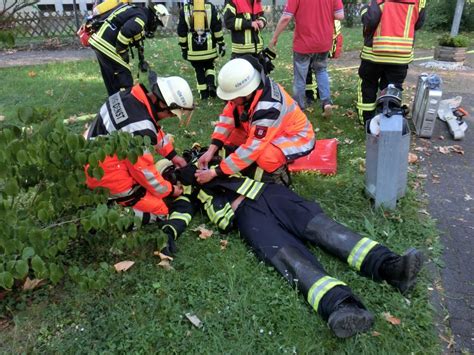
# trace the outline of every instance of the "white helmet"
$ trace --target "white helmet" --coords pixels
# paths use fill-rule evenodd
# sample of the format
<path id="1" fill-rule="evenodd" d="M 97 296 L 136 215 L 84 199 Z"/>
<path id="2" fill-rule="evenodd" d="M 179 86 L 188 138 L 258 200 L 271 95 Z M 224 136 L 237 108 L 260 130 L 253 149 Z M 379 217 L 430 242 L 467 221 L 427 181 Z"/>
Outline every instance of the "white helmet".
<path id="1" fill-rule="evenodd" d="M 166 159 L 159 159 L 155 164 L 155 166 L 158 172 L 163 175 L 163 174 L 169 167 L 173 166 L 173 164 L 170 160 Z"/>
<path id="2" fill-rule="evenodd" d="M 176 115 L 180 120 L 186 117 L 186 125 L 188 124 L 191 118 L 194 107 L 192 90 L 186 80 L 177 76 L 170 77 L 156 77 L 156 83 L 160 93 L 153 92 L 159 97 L 162 98 L 172 113 Z"/>
<path id="3" fill-rule="evenodd" d="M 151 8 L 154 14 L 158 20 L 160 25 L 166 28 L 169 20 L 170 16 L 169 12 L 165 6 L 161 4 L 155 4 L 151 6 Z"/>
<path id="4" fill-rule="evenodd" d="M 244 97 L 250 94 L 257 89 L 261 82 L 261 74 L 252 65 L 249 61 L 241 58 L 236 58 L 226 63 L 219 72 L 217 93 L 218 97 L 224 100 L 232 100 L 239 97 Z"/>

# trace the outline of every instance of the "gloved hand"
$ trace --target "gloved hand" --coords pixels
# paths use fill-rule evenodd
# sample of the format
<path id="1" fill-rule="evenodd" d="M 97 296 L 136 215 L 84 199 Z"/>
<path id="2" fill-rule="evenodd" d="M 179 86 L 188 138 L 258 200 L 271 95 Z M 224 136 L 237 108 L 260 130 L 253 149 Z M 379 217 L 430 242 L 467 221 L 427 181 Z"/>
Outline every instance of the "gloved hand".
<path id="1" fill-rule="evenodd" d="M 172 232 L 168 233 L 167 234 L 165 230 L 166 235 L 168 236 L 168 240 L 167 245 L 160 251 L 164 254 L 168 256 L 172 257 L 176 254 L 177 250 L 177 248 L 175 242 L 174 237 Z"/>
<path id="2" fill-rule="evenodd" d="M 185 60 L 189 59 L 188 58 L 188 50 L 186 49 L 182 49 L 182 58 Z"/>
<path id="3" fill-rule="evenodd" d="M 121 52 L 117 50 L 118 55 L 119 54 L 123 61 L 126 61 L 124 62 L 129 63 L 129 53 L 128 49 L 126 49 L 122 51 Z"/>
<path id="4" fill-rule="evenodd" d="M 149 65 L 147 61 L 144 60 L 139 62 L 139 70 L 144 73 L 146 73 L 148 71 L 149 67 Z"/>
<path id="5" fill-rule="evenodd" d="M 226 53 L 226 48 L 225 43 L 218 43 L 218 53 L 219 57 L 224 57 Z"/>

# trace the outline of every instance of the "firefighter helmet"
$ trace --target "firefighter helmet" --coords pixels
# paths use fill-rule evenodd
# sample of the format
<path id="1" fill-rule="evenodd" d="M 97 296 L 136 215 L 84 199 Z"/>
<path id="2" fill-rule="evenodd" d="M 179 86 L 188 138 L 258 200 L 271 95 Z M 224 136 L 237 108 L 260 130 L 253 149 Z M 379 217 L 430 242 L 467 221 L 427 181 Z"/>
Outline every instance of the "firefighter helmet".
<path id="1" fill-rule="evenodd" d="M 381 91 L 379 96 L 376 101 L 377 107 L 378 112 L 390 117 L 392 114 L 399 113 L 401 108 L 402 98 L 402 91 L 393 84 L 389 84 L 386 88 Z"/>
<path id="2" fill-rule="evenodd" d="M 170 160 L 166 159 L 161 159 L 155 163 L 155 166 L 157 170 L 162 176 L 164 179 L 170 182 L 174 185 L 178 184 L 177 183 L 177 180 L 175 171 L 176 169 L 172 162 Z"/>
<path id="3" fill-rule="evenodd" d="M 223 66 L 218 75 L 218 84 L 217 93 L 218 97 L 224 100 L 232 100 L 240 97 L 244 97 L 250 94 L 257 89 L 261 82 L 261 75 L 258 70 L 255 69 L 249 61 L 241 58 L 237 58 L 232 60 L 231 60 Z"/>
<path id="4" fill-rule="evenodd" d="M 156 77 L 156 81 L 152 87 L 152 92 L 167 105 L 169 110 L 181 120 L 184 119 L 186 120 L 185 124 L 187 125 L 191 118 L 194 109 L 193 96 L 190 86 L 185 79 L 177 76 L 170 77 Z"/>

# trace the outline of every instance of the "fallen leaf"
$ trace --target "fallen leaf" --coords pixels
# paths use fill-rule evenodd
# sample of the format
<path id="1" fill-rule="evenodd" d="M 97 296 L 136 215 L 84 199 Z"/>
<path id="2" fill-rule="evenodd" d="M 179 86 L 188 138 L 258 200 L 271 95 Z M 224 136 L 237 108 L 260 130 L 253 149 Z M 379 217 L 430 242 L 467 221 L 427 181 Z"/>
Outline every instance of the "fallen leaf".
<path id="1" fill-rule="evenodd" d="M 376 331 L 373 331 L 372 334 L 373 337 L 377 337 L 381 335 L 382 334 Z"/>
<path id="2" fill-rule="evenodd" d="M 117 272 L 122 272 L 126 271 L 133 266 L 135 262 L 134 261 L 130 261 L 126 260 L 127 261 L 122 261 L 115 264 L 114 267 Z"/>
<path id="3" fill-rule="evenodd" d="M 220 243 L 221 250 L 225 250 L 226 249 L 228 244 L 228 240 L 224 240 L 222 239 L 221 238 Z"/>
<path id="4" fill-rule="evenodd" d="M 195 327 L 200 328 L 201 328 L 203 324 L 202 323 L 200 319 L 196 316 L 190 313 L 186 313 L 185 315 L 186 317 Z"/>
<path id="5" fill-rule="evenodd" d="M 41 279 L 31 279 L 28 277 L 27 277 L 24 283 L 23 288 L 24 291 L 31 290 L 32 290 L 41 286 L 45 284 L 46 282 L 45 280 Z"/>
<path id="6" fill-rule="evenodd" d="M 357 115 L 356 114 L 353 110 L 348 110 L 342 115 L 352 119 L 353 118 Z"/>
<path id="7" fill-rule="evenodd" d="M 440 333 L 439 337 L 444 341 L 447 343 L 448 343 L 447 348 L 450 349 L 455 344 L 454 337 L 452 336 L 448 339 L 442 335 Z"/>
<path id="8" fill-rule="evenodd" d="M 441 135 L 437 138 L 440 140 L 444 140 L 446 138 L 442 135 Z"/>
<path id="9" fill-rule="evenodd" d="M 213 232 L 212 230 L 208 230 L 204 224 L 200 225 L 194 229 L 192 230 L 200 232 L 199 238 L 204 240 L 207 239 L 212 236 Z"/>
<path id="10" fill-rule="evenodd" d="M 348 138 L 345 138 L 344 141 L 345 145 L 346 144 L 350 145 L 355 141 Z"/>
<path id="11" fill-rule="evenodd" d="M 408 155 L 408 160 L 409 164 L 413 164 L 417 162 L 418 160 L 418 156 L 416 154 L 410 153 Z"/>
<path id="12" fill-rule="evenodd" d="M 34 71 L 29 71 L 28 74 L 29 77 L 32 78 L 36 77 L 37 75 L 38 74 Z"/>
<path id="13" fill-rule="evenodd" d="M 0 331 L 2 331 L 6 329 L 10 326 L 11 323 L 9 319 L 5 318 L 0 318 Z"/>
<path id="14" fill-rule="evenodd" d="M 46 89 L 45 94 L 52 97 L 54 96 L 54 90 L 52 89 L 48 90 L 47 91 Z"/>
<path id="15" fill-rule="evenodd" d="M 170 261 L 169 259 L 162 259 L 158 265 L 159 266 L 163 268 L 168 271 L 173 270 L 175 269 L 171 266 Z"/>
<path id="16" fill-rule="evenodd" d="M 451 149 L 452 149 L 452 151 L 459 154 L 464 155 L 464 151 L 462 147 L 463 146 L 457 145 L 453 145 Z"/>
<path id="17" fill-rule="evenodd" d="M 425 209 L 421 209 L 419 210 L 418 211 L 418 212 L 429 216 L 430 215 L 428 211 Z"/>
<path id="18" fill-rule="evenodd" d="M 421 152 L 427 151 L 426 150 L 426 148 L 424 147 L 417 147 L 413 149 L 416 151 Z"/>
<path id="19" fill-rule="evenodd" d="M 5 120 L 5 116 L 1 115 L 0 116 L 0 122 Z"/>
<path id="20" fill-rule="evenodd" d="M 388 312 L 383 312 L 382 314 L 386 321 L 392 324 L 393 325 L 399 325 L 401 324 L 401 320 L 400 319 L 393 316 Z"/>
<path id="21" fill-rule="evenodd" d="M 427 178 L 427 174 L 417 174 L 417 177 L 421 179 L 426 179 Z"/>
<path id="22" fill-rule="evenodd" d="M 448 154 L 450 152 L 449 147 L 438 147 L 438 151 L 443 154 Z"/>
<path id="23" fill-rule="evenodd" d="M 173 259 L 174 258 L 169 256 L 165 254 L 164 254 L 159 251 L 155 251 L 154 254 L 155 256 L 159 256 L 160 260 L 167 260 L 172 261 Z"/>
<path id="24" fill-rule="evenodd" d="M 468 194 L 467 193 L 464 197 L 464 200 L 467 201 L 473 200 L 473 198 Z"/>

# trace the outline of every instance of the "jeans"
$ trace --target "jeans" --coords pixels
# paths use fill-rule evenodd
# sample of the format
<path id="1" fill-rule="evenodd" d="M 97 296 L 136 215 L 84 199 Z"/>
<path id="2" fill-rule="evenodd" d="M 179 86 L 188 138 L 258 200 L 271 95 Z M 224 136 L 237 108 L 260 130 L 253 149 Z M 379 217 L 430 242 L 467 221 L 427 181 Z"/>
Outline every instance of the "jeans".
<path id="1" fill-rule="evenodd" d="M 306 78 L 310 64 L 315 73 L 318 87 L 319 97 L 321 101 L 321 105 L 324 109 L 325 104 L 332 104 L 331 97 L 329 79 L 327 68 L 327 64 L 328 52 L 322 53 L 313 53 L 305 54 L 294 52 L 293 55 L 294 73 L 293 96 L 302 110 L 306 107 L 305 96 Z"/>

